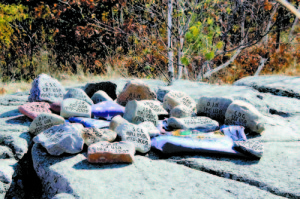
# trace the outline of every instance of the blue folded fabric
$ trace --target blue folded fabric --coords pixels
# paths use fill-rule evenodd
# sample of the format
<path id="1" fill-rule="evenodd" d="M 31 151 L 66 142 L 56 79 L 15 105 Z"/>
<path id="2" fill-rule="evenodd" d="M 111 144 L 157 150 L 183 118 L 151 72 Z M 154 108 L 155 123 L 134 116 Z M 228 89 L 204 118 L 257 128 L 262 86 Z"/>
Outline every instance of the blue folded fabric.
<path id="1" fill-rule="evenodd" d="M 246 129 L 242 126 L 227 125 L 223 125 L 220 127 L 220 131 L 226 135 L 233 139 L 233 141 L 246 141 L 247 139 L 247 138 L 244 131 Z"/>
<path id="2" fill-rule="evenodd" d="M 86 127 L 92 127 L 100 129 L 104 128 L 108 128 L 110 124 L 110 122 L 102 120 L 93 119 L 81 117 L 72 117 L 68 119 L 70 120 L 69 121 L 73 123 L 79 123 Z"/>
<path id="3" fill-rule="evenodd" d="M 92 115 L 94 115 L 94 118 L 98 118 L 105 119 L 110 121 L 114 116 L 119 115 L 123 116 L 123 115 L 125 111 L 125 107 L 122 106 L 113 101 L 105 101 L 103 102 L 102 102 L 92 105 Z"/>

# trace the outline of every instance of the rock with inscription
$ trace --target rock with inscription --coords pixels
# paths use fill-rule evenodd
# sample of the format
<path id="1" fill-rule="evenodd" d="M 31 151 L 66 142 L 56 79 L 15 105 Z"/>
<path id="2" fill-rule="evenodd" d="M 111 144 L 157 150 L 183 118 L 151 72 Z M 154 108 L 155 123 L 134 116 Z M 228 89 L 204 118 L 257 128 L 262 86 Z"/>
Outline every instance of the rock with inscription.
<path id="1" fill-rule="evenodd" d="M 263 145 L 260 140 L 248 140 L 246 141 L 235 141 L 234 144 L 234 149 L 238 151 L 254 158 L 261 158 L 263 154 L 264 149 Z"/>
<path id="2" fill-rule="evenodd" d="M 105 91 L 101 90 L 100 90 L 93 94 L 93 97 L 92 95 L 91 99 L 94 103 L 95 104 L 105 101 L 113 101 L 113 99 L 109 96 L 108 95 Z"/>
<path id="3" fill-rule="evenodd" d="M 207 117 L 192 117 L 182 118 L 178 118 L 170 117 L 172 118 L 168 118 L 167 125 L 168 123 L 168 128 L 179 129 L 194 129 L 205 132 L 211 132 L 219 129 L 219 124 L 218 122 Z"/>
<path id="4" fill-rule="evenodd" d="M 92 114 L 94 117 L 95 118 L 99 118 L 104 119 L 109 121 L 114 117 L 118 115 L 124 116 L 123 115 L 125 111 L 125 107 L 122 106 L 113 101 L 105 101 L 97 104 L 92 105 Z"/>
<path id="5" fill-rule="evenodd" d="M 59 114 L 61 110 L 61 102 L 60 101 L 58 102 L 53 103 L 50 105 L 50 109 L 54 112 Z"/>
<path id="6" fill-rule="evenodd" d="M 196 112 L 191 109 L 186 107 L 186 106 L 182 104 L 180 105 L 179 105 L 173 108 L 170 112 L 170 117 L 182 118 L 187 117 L 192 117 L 196 116 Z"/>
<path id="7" fill-rule="evenodd" d="M 226 97 L 211 97 L 203 96 L 202 98 L 201 96 L 197 104 L 197 115 L 202 116 L 206 116 L 218 121 L 224 123 L 225 118 L 225 114 L 230 104 L 234 101 L 232 98 Z"/>
<path id="8" fill-rule="evenodd" d="M 116 163 L 120 162 L 126 163 L 130 163 L 134 162 L 135 147 L 133 143 L 121 141 L 121 142 L 110 143 L 105 141 L 101 141 L 91 145 L 88 148 L 88 156 L 87 158 L 89 163 Z"/>
<path id="9" fill-rule="evenodd" d="M 90 97 L 81 89 L 79 88 L 71 88 L 71 90 L 70 88 L 66 94 L 65 94 L 63 99 L 73 98 L 81 100 L 86 102 L 90 105 L 93 105 L 94 104 Z"/>
<path id="10" fill-rule="evenodd" d="M 49 154 L 56 156 L 58 156 L 64 153 L 68 153 L 73 154 L 78 153 L 82 151 L 84 142 L 80 131 L 70 124 L 64 124 L 60 125 L 57 125 L 50 128 L 42 132 L 33 138 L 34 143 L 39 143 L 46 149 Z"/>
<path id="11" fill-rule="evenodd" d="M 115 116 L 111 121 L 109 127 L 111 130 L 115 131 L 116 128 L 121 125 L 125 123 L 128 123 L 128 121 L 119 115 Z"/>
<path id="12" fill-rule="evenodd" d="M 147 106 L 142 102 L 134 100 L 128 102 L 125 108 L 125 112 L 123 117 L 130 122 L 134 123 L 135 124 L 139 124 L 143 122 L 148 121 L 152 122 L 156 127 L 158 123 L 158 116 L 151 108 Z"/>
<path id="13" fill-rule="evenodd" d="M 83 132 L 81 131 L 85 128 L 84 127 L 82 124 L 78 123 L 68 123 L 71 125 L 76 128 L 79 132 Z"/>
<path id="14" fill-rule="evenodd" d="M 70 98 L 62 101 L 61 110 L 60 115 L 65 118 L 74 117 L 86 117 L 91 118 L 91 107 L 87 102 L 80 100 L 72 98 Z"/>
<path id="15" fill-rule="evenodd" d="M 111 142 L 115 140 L 117 136 L 117 134 L 116 132 L 109 129 L 105 129 L 91 128 L 84 128 L 82 132 L 82 136 L 86 145 L 89 146 L 92 144 L 93 144 L 100 141 L 107 141 Z"/>
<path id="16" fill-rule="evenodd" d="M 160 135 L 160 131 L 157 127 L 156 128 L 152 122 L 147 121 L 142 123 L 141 123 L 137 126 L 141 126 L 148 130 L 149 135 L 150 137 L 154 137 Z"/>
<path id="17" fill-rule="evenodd" d="M 44 101 L 53 103 L 54 102 L 60 101 L 62 100 L 65 93 L 65 89 L 64 88 L 60 83 L 59 81 L 45 74 L 40 74 L 32 83 L 32 87 L 30 91 L 30 95 L 28 98 L 29 102 L 39 102 Z"/>
<path id="18" fill-rule="evenodd" d="M 133 124 L 129 123 L 125 123 L 117 127 L 115 131 L 117 132 L 118 136 L 120 136 L 122 141 L 127 141 L 133 143 L 135 146 L 136 151 L 138 151 L 142 153 L 147 153 L 151 148 L 151 142 L 148 130 L 143 127 Z"/>
<path id="19" fill-rule="evenodd" d="M 150 87 L 141 80 L 129 80 L 131 81 L 127 82 L 123 89 L 123 91 L 118 95 L 117 102 L 118 103 L 123 106 L 126 106 L 127 102 L 133 100 L 138 100 L 136 101 L 143 100 L 152 100 L 156 99 L 156 94 L 150 88 Z"/>
<path id="20" fill-rule="evenodd" d="M 223 125 L 220 127 L 220 131 L 224 133 L 226 135 L 232 138 L 234 142 L 235 141 L 246 141 L 247 139 L 247 138 L 244 131 L 246 129 L 242 126 L 227 125 Z"/>
<path id="21" fill-rule="evenodd" d="M 154 100 L 142 100 L 138 102 L 143 103 L 143 105 L 147 106 L 153 110 L 158 116 L 168 116 L 168 112 L 164 109 L 162 103 L 160 101 Z"/>
<path id="22" fill-rule="evenodd" d="M 169 112 L 174 108 L 179 105 L 183 105 L 194 112 L 196 112 L 196 103 L 194 99 L 193 99 L 189 96 L 183 92 L 179 91 L 170 91 L 164 96 L 163 105 L 164 109 L 165 109 Z"/>
<path id="23" fill-rule="evenodd" d="M 266 118 L 252 105 L 246 102 L 239 100 L 237 100 L 232 103 L 229 106 L 226 112 L 225 117 L 225 124 L 232 125 L 238 125 L 243 126 L 250 129 L 252 131 L 261 134 L 265 129 Z"/>
<path id="24" fill-rule="evenodd" d="M 66 120 L 62 117 L 55 114 L 47 113 L 42 113 L 36 117 L 30 125 L 29 130 L 29 132 L 33 134 L 33 135 L 37 135 L 41 132 L 52 127 L 52 126 L 57 125 L 63 124 L 65 121 Z"/>
<path id="25" fill-rule="evenodd" d="M 117 86 L 116 84 L 109 81 L 104 81 L 106 82 L 91 83 L 87 83 L 84 89 L 84 90 L 89 97 L 91 98 L 97 91 L 101 90 L 107 93 L 108 96 L 114 100 L 117 98 L 116 92 Z"/>
<path id="26" fill-rule="evenodd" d="M 100 129 L 104 128 L 108 128 L 110 124 L 110 122 L 103 120 L 94 119 L 81 117 L 71 117 L 70 116 L 69 121 L 75 123 L 80 123 L 86 127 L 92 127 Z"/>
<path id="27" fill-rule="evenodd" d="M 30 102 L 32 103 L 27 103 L 18 107 L 18 110 L 23 114 L 32 119 L 35 119 L 39 114 L 44 113 L 51 113 L 50 106 L 48 103 L 42 102 Z"/>

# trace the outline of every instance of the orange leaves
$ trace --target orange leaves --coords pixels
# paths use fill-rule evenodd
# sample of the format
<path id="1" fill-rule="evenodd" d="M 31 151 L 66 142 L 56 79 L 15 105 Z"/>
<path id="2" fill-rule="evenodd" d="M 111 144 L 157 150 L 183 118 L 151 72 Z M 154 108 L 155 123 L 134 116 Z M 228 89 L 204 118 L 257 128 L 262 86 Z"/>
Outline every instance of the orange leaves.
<path id="1" fill-rule="evenodd" d="M 267 0 L 265 0 L 264 4 L 264 8 L 266 11 L 270 11 L 272 8 L 272 4 Z"/>

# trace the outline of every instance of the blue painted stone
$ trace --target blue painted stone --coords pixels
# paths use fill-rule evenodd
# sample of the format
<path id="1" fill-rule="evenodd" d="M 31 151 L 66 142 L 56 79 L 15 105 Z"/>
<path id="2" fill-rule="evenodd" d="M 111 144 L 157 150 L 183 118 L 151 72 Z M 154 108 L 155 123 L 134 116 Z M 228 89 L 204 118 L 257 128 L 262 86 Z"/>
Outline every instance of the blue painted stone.
<path id="1" fill-rule="evenodd" d="M 105 101 L 103 102 L 102 102 L 92 105 L 92 115 L 94 115 L 94 118 L 98 118 L 105 119 L 110 121 L 114 116 L 119 115 L 123 116 L 123 115 L 125 111 L 125 107 L 122 106 L 113 101 Z"/>
<path id="2" fill-rule="evenodd" d="M 244 131 L 246 129 L 242 126 L 227 125 L 223 125 L 220 127 L 220 131 L 226 135 L 233 139 L 233 141 L 247 141 L 247 138 Z"/>
<path id="3" fill-rule="evenodd" d="M 86 127 L 92 127 L 100 129 L 105 128 L 109 128 L 110 122 L 109 122 L 102 120 L 93 119 L 81 117 L 73 117 L 69 118 L 69 121 L 73 123 L 79 123 L 85 126 Z"/>

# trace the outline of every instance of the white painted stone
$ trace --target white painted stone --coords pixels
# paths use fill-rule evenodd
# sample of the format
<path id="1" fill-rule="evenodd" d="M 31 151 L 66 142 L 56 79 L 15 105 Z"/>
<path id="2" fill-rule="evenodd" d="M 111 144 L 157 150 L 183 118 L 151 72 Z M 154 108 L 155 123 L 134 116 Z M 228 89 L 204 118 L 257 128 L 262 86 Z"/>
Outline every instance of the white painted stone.
<path id="1" fill-rule="evenodd" d="M 50 128 L 55 125 L 63 124 L 65 121 L 66 120 L 62 117 L 54 114 L 48 113 L 42 113 L 36 117 L 31 124 L 29 128 L 29 132 L 33 134 L 33 135 L 37 135 L 41 132 L 49 128 Z"/>
<path id="2" fill-rule="evenodd" d="M 196 116 L 195 110 L 194 112 L 193 110 L 189 108 L 184 105 L 181 104 L 173 108 L 170 112 L 170 117 L 183 118 L 188 117 L 192 117 Z"/>
<path id="3" fill-rule="evenodd" d="M 115 129 L 119 126 L 124 123 L 128 123 L 128 121 L 121 116 L 119 115 L 116 116 L 111 120 L 109 128 L 114 131 L 115 131 Z"/>
<path id="4" fill-rule="evenodd" d="M 89 146 L 92 144 L 93 144 L 100 141 L 109 141 L 111 142 L 115 140 L 117 135 L 117 133 L 109 129 L 105 129 L 91 128 L 84 128 L 82 132 L 82 136 L 86 145 Z"/>
<path id="5" fill-rule="evenodd" d="M 179 91 L 169 91 L 164 97 L 163 104 L 163 108 L 167 110 L 169 112 L 175 107 L 182 104 L 183 105 L 190 109 L 194 111 L 196 111 L 196 103 L 194 99 L 193 99 L 189 96 L 183 92 Z"/>
<path id="6" fill-rule="evenodd" d="M 144 105 L 149 107 L 150 108 L 158 115 L 168 115 L 168 113 L 163 107 L 163 106 L 161 102 L 156 100 L 142 100 L 138 102 L 145 104 Z"/>
<path id="7" fill-rule="evenodd" d="M 152 122 L 147 121 L 142 123 L 141 123 L 137 126 L 145 127 L 143 128 L 147 129 L 150 137 L 154 137 L 160 135 L 160 132 L 158 128 L 156 128 Z"/>
<path id="8" fill-rule="evenodd" d="M 60 115 L 65 118 L 74 117 L 86 117 L 91 118 L 91 107 L 87 102 L 80 100 L 72 98 L 70 98 L 62 101 L 61 110 Z"/>
<path id="9" fill-rule="evenodd" d="M 93 94 L 92 98 L 91 98 L 94 103 L 95 104 L 105 101 L 113 101 L 113 99 L 104 91 L 101 90 L 97 91 L 97 92 Z"/>
<path id="10" fill-rule="evenodd" d="M 95 104 L 93 102 L 89 97 L 82 89 L 78 88 L 71 88 L 71 90 L 70 88 L 66 94 L 65 94 L 63 99 L 73 98 L 81 100 L 86 102 L 90 105 L 91 105 Z"/>

